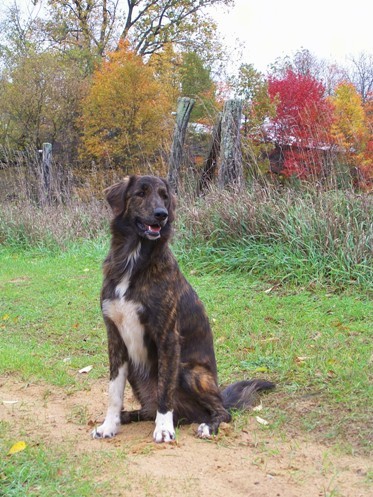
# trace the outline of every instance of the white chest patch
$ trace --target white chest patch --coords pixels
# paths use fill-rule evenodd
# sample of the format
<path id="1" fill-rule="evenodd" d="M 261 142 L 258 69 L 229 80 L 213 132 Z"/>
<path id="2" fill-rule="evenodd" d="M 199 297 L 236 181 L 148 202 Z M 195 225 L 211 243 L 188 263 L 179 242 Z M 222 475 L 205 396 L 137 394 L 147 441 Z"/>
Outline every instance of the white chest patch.
<path id="1" fill-rule="evenodd" d="M 141 305 L 134 302 L 126 300 L 124 296 L 110 300 L 104 300 L 102 306 L 103 314 L 115 323 L 127 348 L 130 358 L 135 365 L 144 368 L 147 363 L 147 350 L 144 344 L 144 329 L 139 319 L 139 311 L 141 311 Z M 124 295 L 123 288 L 118 288 L 123 282 L 116 287 L 116 296 Z"/>

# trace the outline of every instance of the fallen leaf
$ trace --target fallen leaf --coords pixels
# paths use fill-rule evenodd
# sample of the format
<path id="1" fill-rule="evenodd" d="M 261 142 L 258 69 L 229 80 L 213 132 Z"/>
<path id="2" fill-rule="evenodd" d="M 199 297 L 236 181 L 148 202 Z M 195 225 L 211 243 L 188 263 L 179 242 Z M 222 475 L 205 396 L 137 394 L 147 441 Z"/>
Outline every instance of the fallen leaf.
<path id="1" fill-rule="evenodd" d="M 20 441 L 16 443 L 15 443 L 10 449 L 7 455 L 12 455 L 19 452 L 24 451 L 27 446 L 25 442 L 24 441 Z"/>
<path id="2" fill-rule="evenodd" d="M 307 356 L 299 356 L 295 358 L 295 362 L 298 364 L 301 364 L 307 360 L 308 360 L 311 358 Z"/>
<path id="3" fill-rule="evenodd" d="M 269 371 L 267 367 L 263 366 L 262 367 L 258 367 L 253 370 L 253 373 L 265 373 Z"/>
<path id="4" fill-rule="evenodd" d="M 268 421 L 267 421 L 264 419 L 258 416 L 255 417 L 255 418 L 259 424 L 261 424 L 265 426 L 269 424 Z"/>
<path id="5" fill-rule="evenodd" d="M 94 366 L 91 365 L 87 366 L 79 370 L 79 373 L 83 374 L 84 373 L 88 373 L 94 368 L 92 367 Z"/>

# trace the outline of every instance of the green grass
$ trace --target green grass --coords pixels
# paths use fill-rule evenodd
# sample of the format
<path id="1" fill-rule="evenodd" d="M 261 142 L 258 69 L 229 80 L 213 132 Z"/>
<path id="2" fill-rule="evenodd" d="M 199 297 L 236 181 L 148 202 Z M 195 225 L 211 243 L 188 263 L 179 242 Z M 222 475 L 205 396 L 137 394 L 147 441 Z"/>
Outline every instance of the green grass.
<path id="1" fill-rule="evenodd" d="M 1 360 L 0 371 L 17 372 L 26 378 L 36 380 L 43 379 L 53 384 L 64 386 L 73 386 L 77 381 L 77 370 L 90 364 L 94 366 L 91 376 L 96 377 L 104 374 L 107 360 L 105 356 L 106 340 L 101 321 L 99 305 L 99 295 L 101 283 L 100 267 L 102 262 L 103 250 L 102 246 L 90 243 L 77 248 L 73 248 L 68 252 L 60 252 L 59 255 L 36 251 L 18 253 L 8 250 L 1 250 L 0 286 L 2 297 L 0 298 Z"/>
<path id="2" fill-rule="evenodd" d="M 28 442 L 25 450 L 12 455 L 8 455 L 9 450 L 15 441 L 10 434 L 15 430 L 6 423 L 0 421 L 0 430 L 2 435 L 0 439 L 0 496 L 9 497 L 48 497 L 55 495 L 66 497 L 90 497 L 99 491 L 99 495 L 111 495 L 109 491 L 110 487 L 108 483 L 98 482 L 97 477 L 101 472 L 105 463 L 116 464 L 112 454 L 108 451 L 102 450 L 98 453 L 92 454 L 77 453 L 68 450 L 64 447 L 49 447 L 44 443 L 32 440 L 32 435 L 27 437 Z"/>
<path id="3" fill-rule="evenodd" d="M 347 292 L 310 285 L 304 287 L 257 279 L 254 275 L 235 271 L 206 273 L 195 257 L 192 264 L 184 264 L 184 271 L 207 308 L 214 334 L 220 381 L 225 384 L 237 379 L 263 376 L 278 383 L 278 393 L 269 396 L 267 400 L 276 399 L 269 417 L 283 426 L 292 415 L 290 407 L 300 399 L 314 398 L 315 408 L 300 418 L 303 428 L 310 431 L 326 425 L 326 436 L 337 439 L 346 429 L 353 415 L 353 422 L 363 430 L 357 435 L 359 444 L 366 433 L 367 409 L 373 398 L 369 378 L 373 322 L 373 307 L 368 295 L 352 290 Z M 86 242 L 58 255 L 40 251 L 16 252 L 6 248 L 1 249 L 0 289 L 1 293 L 0 332 L 0 374 L 10 373 L 18 375 L 28 381 L 41 381 L 71 389 L 85 388 L 86 382 L 107 376 L 106 336 L 99 309 L 99 295 L 101 283 L 101 266 L 107 247 L 105 243 Z M 88 365 L 94 366 L 88 378 L 78 374 L 78 370 Z M 333 418 L 338 410 L 338 420 Z"/>
<path id="4" fill-rule="evenodd" d="M 103 486 L 91 482 L 89 478 L 93 474 L 92 462 L 85 457 L 78 461 L 64 451 L 59 454 L 43 447 L 29 447 L 23 452 L 7 457 L 6 452 L 9 444 L 0 442 L 0 495 L 8 497 L 48 497 L 55 495 L 70 497 L 90 497 L 96 493 L 99 488 L 103 489 Z"/>
<path id="5" fill-rule="evenodd" d="M 287 437 L 309 433 L 316 439 L 347 446 L 352 450 L 367 450 L 369 423 L 373 395 L 369 380 L 373 323 L 373 306 L 367 295 L 352 288 L 350 292 L 313 285 L 301 286 L 255 278 L 253 274 L 236 270 L 207 272 L 197 253 L 189 260 L 179 246 L 177 250 L 183 262 L 183 270 L 205 304 L 213 328 L 220 381 L 223 385 L 242 378 L 264 377 L 277 382 L 277 390 L 266 397 L 261 415 L 271 423 L 269 428 L 275 434 Z M 4 247 L 0 249 L 0 375 L 12 375 L 25 381 L 59 386 L 67 392 L 85 389 L 100 378 L 107 378 L 108 370 L 106 335 L 99 308 L 99 295 L 101 284 L 101 265 L 107 249 L 107 243 L 90 241 L 72 246 L 65 252 L 49 252 L 45 250 L 16 251 Z M 13 443 L 21 439 L 22 427 L 12 427 L 3 422 L 0 426 L 0 494 L 9 497 L 29 497 L 110 495 L 110 490 L 96 478 L 105 464 L 121 461 L 123 455 L 113 448 L 80 455 L 69 451 L 68 447 L 27 437 L 28 449 L 12 456 L 6 455 Z M 87 425 L 87 414 L 81 406 L 71 411 L 69 420 L 80 425 Z M 246 426 L 248 414 L 235 413 L 233 427 Z M 94 367 L 88 376 L 79 374 L 77 370 L 90 364 Z"/>

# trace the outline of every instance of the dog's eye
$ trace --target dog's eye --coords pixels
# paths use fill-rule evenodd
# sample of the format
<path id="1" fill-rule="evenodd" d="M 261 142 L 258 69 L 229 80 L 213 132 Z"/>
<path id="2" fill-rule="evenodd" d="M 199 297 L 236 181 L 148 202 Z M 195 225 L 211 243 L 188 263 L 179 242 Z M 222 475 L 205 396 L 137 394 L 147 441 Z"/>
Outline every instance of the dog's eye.
<path id="1" fill-rule="evenodd" d="M 144 197 L 145 196 L 145 192 L 141 190 L 142 191 L 137 192 L 136 195 L 136 196 L 140 197 Z"/>

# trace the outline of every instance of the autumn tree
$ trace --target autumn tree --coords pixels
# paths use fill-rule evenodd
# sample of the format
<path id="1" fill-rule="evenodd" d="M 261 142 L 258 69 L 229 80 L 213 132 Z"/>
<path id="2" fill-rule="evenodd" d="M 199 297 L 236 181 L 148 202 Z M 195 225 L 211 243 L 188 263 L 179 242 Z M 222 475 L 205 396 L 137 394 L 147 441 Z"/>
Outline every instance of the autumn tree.
<path id="1" fill-rule="evenodd" d="M 109 164 L 113 166 L 119 166 L 123 172 L 144 172 L 153 166 L 157 172 L 162 172 L 162 149 L 169 134 L 168 124 L 171 113 L 171 104 L 163 87 L 155 77 L 153 69 L 144 63 L 142 58 L 124 44 L 116 51 L 111 53 L 108 58 L 94 74 L 92 84 L 89 93 L 84 101 L 82 122 L 83 130 L 81 153 L 83 159 L 93 160 L 101 164 Z"/>
<path id="2" fill-rule="evenodd" d="M 333 139 L 342 152 L 341 156 L 343 160 L 347 161 L 348 165 L 353 168 L 352 173 L 356 172 L 356 168 L 362 173 L 363 177 L 356 177 L 357 181 L 372 181 L 373 165 L 373 159 L 371 147 L 372 133 L 368 126 L 368 119 L 363 105 L 362 98 L 352 83 L 342 83 L 335 89 L 335 94 L 331 99 L 334 109 L 334 121 L 331 130 L 331 135 Z"/>
<path id="3" fill-rule="evenodd" d="M 275 116 L 266 128 L 267 139 L 276 143 L 279 148 L 283 150 L 284 160 L 282 173 L 288 176 L 295 175 L 301 178 L 305 178 L 322 170 L 322 146 L 329 143 L 329 133 L 332 120 L 332 109 L 330 103 L 324 98 L 325 90 L 324 86 L 312 76 L 297 74 L 292 70 L 288 70 L 284 77 L 269 77 L 268 84 L 268 90 L 272 101 L 277 100 L 277 108 Z"/>
<path id="4" fill-rule="evenodd" d="M 320 68 L 320 62 L 308 49 L 300 48 L 291 56 L 287 55 L 283 57 L 278 57 L 270 67 L 270 72 L 273 77 L 279 78 L 285 78 L 288 72 L 291 71 L 296 74 L 302 76 L 311 76 L 318 79 Z"/>
<path id="5" fill-rule="evenodd" d="M 170 101 L 174 102 L 175 106 L 179 97 L 181 96 L 181 77 L 182 55 L 180 52 L 175 50 L 173 44 L 168 44 L 161 50 L 153 54 L 149 59 L 148 66 L 152 68 L 156 79 L 160 82 L 168 96 Z"/>
<path id="6" fill-rule="evenodd" d="M 80 100 L 84 92 L 84 86 L 79 68 L 68 63 L 56 54 L 45 53 L 39 54 L 30 51 L 27 56 L 19 57 L 16 64 L 9 68 L 4 69 L 0 78 L 0 92 L 2 97 L 0 101 L 0 142 L 19 149 L 31 146 L 36 149 L 41 148 L 41 144 L 46 141 L 53 143 L 58 142 L 72 153 L 76 137 L 78 133 L 76 119 Z"/>
<path id="7" fill-rule="evenodd" d="M 271 76 L 280 79 L 285 77 L 289 70 L 300 76 L 310 76 L 323 83 L 326 95 L 332 95 L 336 86 L 347 79 L 347 71 L 344 67 L 333 62 L 318 58 L 307 49 L 301 48 L 295 52 L 292 56 L 286 55 L 287 56 L 277 58 L 271 66 L 270 71 Z"/>

